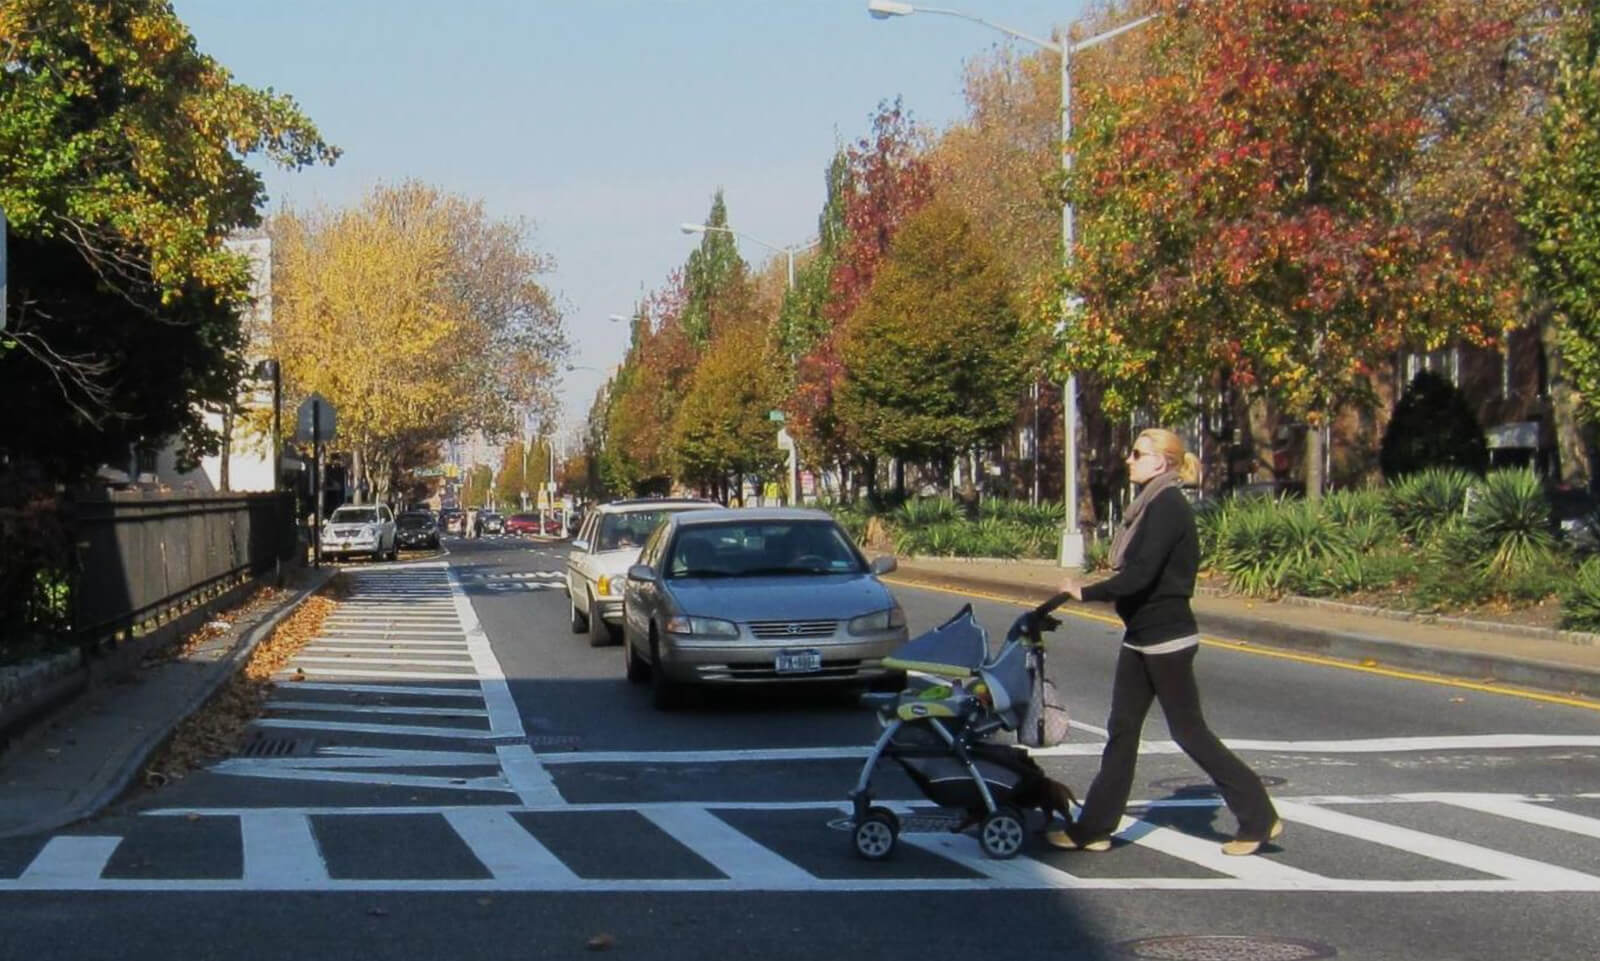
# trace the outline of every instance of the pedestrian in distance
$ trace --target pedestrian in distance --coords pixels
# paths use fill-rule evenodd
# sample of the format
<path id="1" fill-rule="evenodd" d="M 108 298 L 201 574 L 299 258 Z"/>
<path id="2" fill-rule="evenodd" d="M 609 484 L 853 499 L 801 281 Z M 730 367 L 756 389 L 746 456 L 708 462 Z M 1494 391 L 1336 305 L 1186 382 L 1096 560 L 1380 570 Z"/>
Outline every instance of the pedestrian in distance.
<path id="1" fill-rule="evenodd" d="M 1259 777 L 1231 752 L 1209 728 L 1203 716 L 1193 665 L 1199 649 L 1198 629 L 1190 604 L 1200 558 L 1194 513 L 1180 487 L 1197 479 L 1197 462 L 1178 435 L 1162 428 L 1141 431 L 1127 456 L 1130 481 L 1140 488 L 1112 541 L 1109 560 L 1113 575 L 1090 585 L 1068 576 L 1061 590 L 1079 601 L 1112 601 L 1125 628 L 1115 672 L 1106 743 L 1099 771 L 1086 794 L 1077 822 L 1047 834 L 1050 845 L 1065 850 L 1106 851 L 1130 796 L 1142 727 L 1153 699 L 1159 701 L 1175 742 L 1214 781 L 1239 824 L 1236 838 L 1221 845 L 1224 855 L 1254 855 L 1265 842 L 1280 837 L 1283 827 Z"/>

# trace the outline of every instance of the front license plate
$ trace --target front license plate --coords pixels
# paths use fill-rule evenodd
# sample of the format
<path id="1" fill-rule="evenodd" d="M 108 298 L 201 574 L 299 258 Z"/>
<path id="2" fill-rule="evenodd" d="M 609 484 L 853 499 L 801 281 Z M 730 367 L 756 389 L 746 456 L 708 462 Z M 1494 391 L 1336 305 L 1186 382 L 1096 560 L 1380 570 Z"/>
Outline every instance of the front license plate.
<path id="1" fill-rule="evenodd" d="M 821 670 L 821 656 L 819 651 L 813 650 L 803 651 L 782 651 L 777 653 L 775 660 L 775 668 L 777 673 L 802 673 L 815 672 Z"/>

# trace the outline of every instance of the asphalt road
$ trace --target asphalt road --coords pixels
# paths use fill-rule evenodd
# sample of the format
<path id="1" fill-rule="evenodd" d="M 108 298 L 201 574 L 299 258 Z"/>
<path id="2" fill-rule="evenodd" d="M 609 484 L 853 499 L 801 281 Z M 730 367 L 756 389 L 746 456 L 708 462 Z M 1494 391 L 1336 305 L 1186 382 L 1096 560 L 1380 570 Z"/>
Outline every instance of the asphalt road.
<path id="1" fill-rule="evenodd" d="M 257 739 L 242 754 L 55 835 L 0 842 L 0 958 L 564 958 L 597 949 L 631 957 L 877 958 L 955 950 L 1003 957 L 1118 958 L 1583 959 L 1600 953 L 1600 715 L 1591 710 L 1212 647 L 1200 653 L 1200 683 L 1211 723 L 1268 781 L 1289 829 L 1281 844 L 1252 859 L 1223 859 L 1216 848 L 1234 829 L 1198 771 L 1173 748 L 1157 711 L 1149 722 L 1129 819 L 1114 851 L 1103 855 L 1053 852 L 1034 837 L 1014 861 L 985 860 L 972 835 L 950 835 L 903 775 L 883 771 L 875 786 L 911 820 L 893 859 L 872 864 L 855 857 L 839 819 L 878 724 L 846 693 L 802 687 L 710 695 L 674 713 L 652 710 L 647 691 L 623 680 L 620 648 L 593 648 L 568 629 L 562 547 L 506 538 L 449 542 L 446 558 L 350 567 L 358 592 L 282 680 Z M 1050 640 L 1050 666 L 1077 723 L 1071 743 L 1035 754 L 1053 775 L 1082 790 L 1094 773 L 1117 643 L 1114 625 L 1076 615 Z M 915 632 L 945 619 L 969 599 L 949 593 L 896 588 Z M 997 635 L 1020 609 L 974 599 L 977 615 Z"/>

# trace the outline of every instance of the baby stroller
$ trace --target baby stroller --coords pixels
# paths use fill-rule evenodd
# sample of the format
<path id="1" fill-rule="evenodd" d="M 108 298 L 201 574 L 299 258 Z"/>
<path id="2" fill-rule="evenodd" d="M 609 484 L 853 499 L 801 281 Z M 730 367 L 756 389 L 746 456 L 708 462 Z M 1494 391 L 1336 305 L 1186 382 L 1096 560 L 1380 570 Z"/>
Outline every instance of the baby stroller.
<path id="1" fill-rule="evenodd" d="M 1044 747 L 1065 737 L 1065 712 L 1050 702 L 1055 689 L 1045 686 L 1042 632 L 1060 625 L 1049 613 L 1067 597 L 1060 595 L 1014 621 L 1000 650 L 990 658 L 987 633 L 975 620 L 970 604 L 940 626 L 909 641 L 883 662 L 885 666 L 950 680 L 917 690 L 864 695 L 862 702 L 876 709 L 884 729 L 866 760 L 853 792 L 852 839 L 857 855 L 873 861 L 889 857 L 901 831 L 898 817 L 887 807 L 872 805 L 871 778 L 880 758 L 894 759 L 930 801 L 940 806 L 964 809 L 968 817 L 956 831 L 978 822 L 980 847 L 989 858 L 1012 858 L 1023 846 L 1026 830 L 1023 811 L 1032 808 L 1059 812 L 1070 821 L 1071 791 L 1047 777 L 1025 748 L 989 739 L 1002 731 L 1015 731 L 1022 742 Z"/>

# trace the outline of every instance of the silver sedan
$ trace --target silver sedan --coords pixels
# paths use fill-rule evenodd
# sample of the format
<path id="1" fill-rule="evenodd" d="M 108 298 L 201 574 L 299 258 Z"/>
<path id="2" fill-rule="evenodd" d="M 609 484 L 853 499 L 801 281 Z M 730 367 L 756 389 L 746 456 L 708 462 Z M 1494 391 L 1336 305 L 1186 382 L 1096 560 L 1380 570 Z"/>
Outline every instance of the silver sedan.
<path id="1" fill-rule="evenodd" d="M 906 618 L 900 606 L 876 576 L 895 570 L 894 558 L 881 558 L 869 563 L 828 513 L 805 509 L 712 509 L 674 514 L 654 532 L 627 575 L 623 601 L 623 646 L 627 678 L 635 683 L 651 682 L 657 707 L 674 706 L 685 685 L 779 682 L 896 683 L 900 674 L 882 665 L 882 659 L 907 640 Z"/>

